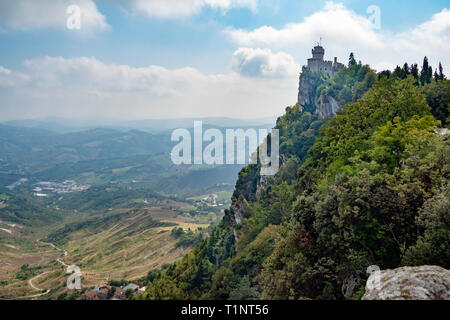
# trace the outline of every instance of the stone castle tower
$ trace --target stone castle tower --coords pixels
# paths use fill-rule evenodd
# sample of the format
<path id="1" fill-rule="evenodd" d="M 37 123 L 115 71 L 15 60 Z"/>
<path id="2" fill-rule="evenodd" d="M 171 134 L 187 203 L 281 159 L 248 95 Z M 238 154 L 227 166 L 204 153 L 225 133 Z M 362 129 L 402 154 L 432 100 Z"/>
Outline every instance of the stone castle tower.
<path id="1" fill-rule="evenodd" d="M 308 60 L 307 67 L 313 72 L 319 72 L 328 74 L 331 77 L 344 67 L 344 64 L 338 62 L 336 57 L 334 58 L 334 62 L 330 61 L 325 61 L 324 59 L 325 51 L 323 47 L 319 44 L 312 49 L 312 53 L 313 57 Z"/>
<path id="2" fill-rule="evenodd" d="M 313 80 L 309 72 L 301 72 L 299 80 L 299 85 L 298 100 L 299 110 L 302 111 L 307 107 L 315 109 L 315 111 L 321 118 L 325 118 L 336 115 L 337 111 L 340 107 L 337 101 L 332 96 L 324 96 L 316 97 L 316 88 Z M 338 62 L 336 57 L 334 58 L 334 62 L 324 60 L 325 50 L 319 43 L 312 49 L 312 58 L 308 59 L 306 69 L 315 73 L 324 73 L 331 77 L 333 76 L 344 67 L 344 64 Z"/>

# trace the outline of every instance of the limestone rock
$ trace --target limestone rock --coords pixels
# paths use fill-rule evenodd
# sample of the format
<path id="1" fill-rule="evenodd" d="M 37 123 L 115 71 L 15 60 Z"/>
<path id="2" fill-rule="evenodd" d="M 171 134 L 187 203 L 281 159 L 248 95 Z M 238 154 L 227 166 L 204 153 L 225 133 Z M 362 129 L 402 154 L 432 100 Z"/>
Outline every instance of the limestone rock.
<path id="1" fill-rule="evenodd" d="M 308 106 L 314 106 L 318 115 L 322 118 L 326 118 L 335 116 L 337 112 L 341 107 L 337 101 L 331 96 L 321 96 L 316 98 L 316 88 L 317 84 L 314 84 L 310 73 L 304 71 L 300 76 L 299 82 L 299 86 L 298 99 L 299 110 L 302 111 Z"/>
<path id="2" fill-rule="evenodd" d="M 230 207 L 234 214 L 236 224 L 241 224 L 244 219 L 244 215 L 243 213 L 244 209 L 248 204 L 248 203 L 245 198 L 241 195 L 236 201 L 234 201 Z"/>
<path id="3" fill-rule="evenodd" d="M 312 83 L 308 73 L 302 72 L 299 79 L 298 101 L 300 111 L 303 111 L 304 107 L 306 106 L 314 103 L 315 92 L 313 83 Z"/>
<path id="4" fill-rule="evenodd" d="M 333 97 L 329 96 L 320 96 L 316 101 L 316 113 L 322 118 L 334 117 L 340 108 L 339 104 Z"/>
<path id="5" fill-rule="evenodd" d="M 257 199 L 259 199 L 261 195 L 266 189 L 267 182 L 268 180 L 268 176 L 260 175 L 260 177 L 258 181 L 257 186 L 256 195 Z"/>
<path id="6" fill-rule="evenodd" d="M 375 271 L 370 276 L 366 285 L 366 291 L 363 300 L 450 300 L 450 271 L 437 266 L 420 266 L 418 267 L 403 267 L 392 270 Z"/>

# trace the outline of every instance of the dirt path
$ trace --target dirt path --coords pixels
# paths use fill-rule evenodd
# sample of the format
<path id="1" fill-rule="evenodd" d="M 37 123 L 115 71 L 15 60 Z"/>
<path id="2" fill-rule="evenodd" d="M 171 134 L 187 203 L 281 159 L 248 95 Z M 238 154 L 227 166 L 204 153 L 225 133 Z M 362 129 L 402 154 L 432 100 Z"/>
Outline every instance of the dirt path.
<path id="1" fill-rule="evenodd" d="M 40 243 L 45 245 L 49 245 L 55 249 L 59 251 L 63 251 L 63 250 L 59 248 L 52 243 L 42 241 L 40 238 L 38 241 L 37 239 L 37 242 L 41 242 Z"/>
<path id="2" fill-rule="evenodd" d="M 59 259 L 56 260 L 56 261 L 63 265 L 65 268 L 69 267 L 69 265 L 68 265 L 61 260 Z"/>
<path id="3" fill-rule="evenodd" d="M 47 245 L 48 245 L 54 248 L 55 250 L 63 252 L 64 257 L 66 257 L 68 254 L 66 250 L 62 250 L 52 243 L 41 241 L 40 239 L 36 241 L 42 244 Z M 61 260 L 59 259 L 56 260 L 63 265 L 65 267 L 69 266 Z"/>
<path id="4" fill-rule="evenodd" d="M 45 272 L 40 274 L 28 280 L 28 284 L 34 289 L 38 291 L 42 291 L 44 289 L 39 288 L 34 285 L 32 281 L 35 280 L 40 277 L 51 272 L 52 271 L 47 271 Z"/>
<path id="5" fill-rule="evenodd" d="M 37 275 L 27 281 L 28 285 L 33 289 L 37 291 L 43 291 L 44 289 L 38 287 L 32 282 L 44 275 L 56 271 L 54 270 L 49 270 Z M 68 254 L 66 250 L 62 250 L 52 243 L 41 241 L 40 239 L 36 241 L 44 245 L 48 245 L 52 247 L 56 250 L 62 252 L 65 258 Z M 44 292 L 40 292 L 42 293 L 21 297 L 17 297 L 20 299 L 26 299 L 37 298 L 45 295 L 49 293 L 51 291 L 48 289 Z M 65 269 L 66 268 L 70 266 L 64 262 L 61 258 L 59 258 L 55 260 L 62 265 Z"/>
<path id="6" fill-rule="evenodd" d="M 36 298 L 47 294 L 51 291 L 49 290 L 46 291 L 46 292 L 38 294 L 27 296 L 23 297 L 19 297 L 16 299 L 25 299 Z"/>
<path id="7" fill-rule="evenodd" d="M 33 283 L 33 281 L 44 275 L 54 271 L 55 270 L 51 270 L 42 273 L 28 280 L 28 282 L 29 286 L 35 290 L 40 291 L 44 290 L 44 289 L 36 287 Z M 44 292 L 39 293 L 41 294 L 29 295 L 31 296 L 20 297 L 21 299 L 34 298 L 42 296 L 50 292 L 49 288 Z M 39 239 L 40 240 L 36 240 L 42 244 L 44 244 L 49 245 L 58 251 L 63 251 L 63 250 L 55 246 L 54 244 L 50 243 L 44 242 Z M 64 266 L 64 267 L 68 267 L 69 266 L 62 261 L 63 260 L 57 259 L 55 260 Z M 65 256 L 67 256 L 67 251 L 64 251 L 64 255 Z"/>
<path id="8" fill-rule="evenodd" d="M 53 271 L 47 271 L 45 272 L 40 274 L 28 280 L 28 284 L 35 290 L 39 291 L 43 291 L 43 289 L 41 288 L 36 287 L 33 283 L 33 280 L 35 280 L 40 277 Z M 48 289 L 44 292 L 42 292 L 38 294 L 26 296 L 24 297 L 18 297 L 19 299 L 23 299 L 36 298 L 47 294 L 51 291 Z"/>

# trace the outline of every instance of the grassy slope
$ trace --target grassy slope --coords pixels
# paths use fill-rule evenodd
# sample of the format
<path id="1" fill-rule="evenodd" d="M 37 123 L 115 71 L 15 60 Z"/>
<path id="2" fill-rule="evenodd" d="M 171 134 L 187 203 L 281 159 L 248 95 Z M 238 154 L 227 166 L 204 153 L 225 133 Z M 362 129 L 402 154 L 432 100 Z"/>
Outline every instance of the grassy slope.
<path id="1" fill-rule="evenodd" d="M 171 230 L 175 227 L 194 230 L 208 227 L 210 221 L 179 216 L 178 209 L 188 205 L 185 203 L 169 201 L 158 205 L 149 206 L 138 210 L 132 209 L 119 209 L 97 216 L 79 214 L 78 217 L 70 215 L 64 220 L 50 226 L 34 228 L 17 225 L 13 228 L 9 222 L 0 223 L 0 228 L 8 228 L 14 231 L 13 236 L 0 238 L 0 277 L 4 282 L 0 286 L 0 298 L 6 299 L 28 297 L 40 293 L 29 285 L 28 281 L 32 279 L 33 285 L 42 289 L 51 289 L 49 293 L 38 298 L 55 298 L 64 293 L 72 294 L 65 287 L 66 276 L 63 266 L 57 259 L 69 265 L 74 264 L 79 266 L 84 274 L 83 286 L 88 287 L 102 284 L 112 279 L 118 280 L 125 279 L 130 280 L 140 278 L 153 269 L 157 269 L 180 258 L 189 251 L 190 247 L 177 246 L 177 239 L 171 235 Z M 19 268 L 28 263 L 33 270 L 26 279 L 16 279 Z M 59 236 L 58 247 L 48 244 L 46 240 L 37 241 L 47 235 L 54 235 L 56 231 Z M 61 231 L 67 225 L 82 225 L 81 229 L 68 232 L 61 237 Z"/>

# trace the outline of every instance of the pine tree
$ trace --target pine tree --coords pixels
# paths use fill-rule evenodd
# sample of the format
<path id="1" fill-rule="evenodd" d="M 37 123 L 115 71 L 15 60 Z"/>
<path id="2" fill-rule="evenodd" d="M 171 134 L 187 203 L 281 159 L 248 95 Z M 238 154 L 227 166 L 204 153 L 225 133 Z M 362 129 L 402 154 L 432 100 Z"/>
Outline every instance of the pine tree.
<path id="1" fill-rule="evenodd" d="M 439 80 L 444 80 L 445 78 L 444 74 L 443 73 L 443 68 L 441 62 L 439 62 Z"/>
<path id="2" fill-rule="evenodd" d="M 393 74 L 396 77 L 400 79 L 402 79 L 406 78 L 406 76 L 402 68 L 399 67 L 401 66 L 397 66 L 394 71 Z"/>
<path id="3" fill-rule="evenodd" d="M 423 85 L 431 82 L 431 79 L 433 75 L 432 67 L 429 66 L 428 58 L 425 55 L 422 68 L 420 75 L 420 83 Z"/>
<path id="4" fill-rule="evenodd" d="M 437 72 L 437 68 L 434 73 L 434 78 L 437 83 L 439 79 L 439 74 Z"/>
<path id="5" fill-rule="evenodd" d="M 383 76 L 389 79 L 391 75 L 392 74 L 390 70 L 385 70 L 379 73 L 378 74 L 378 80 L 380 80 Z"/>
<path id="6" fill-rule="evenodd" d="M 348 66 L 350 67 L 357 64 L 355 58 L 354 59 L 354 54 L 352 51 L 349 58 L 349 62 Z"/>
<path id="7" fill-rule="evenodd" d="M 416 64 L 412 64 L 411 67 L 411 73 L 415 79 L 416 81 L 415 80 L 415 85 L 419 85 L 419 74 L 418 65 Z"/>
<path id="8" fill-rule="evenodd" d="M 408 64 L 408 63 L 405 62 L 404 66 L 403 67 L 403 71 L 405 75 L 406 78 L 410 73 L 410 68 Z"/>
<path id="9" fill-rule="evenodd" d="M 430 66 L 429 65 L 427 76 L 427 83 L 431 83 L 431 81 L 433 77 L 433 68 Z"/>

